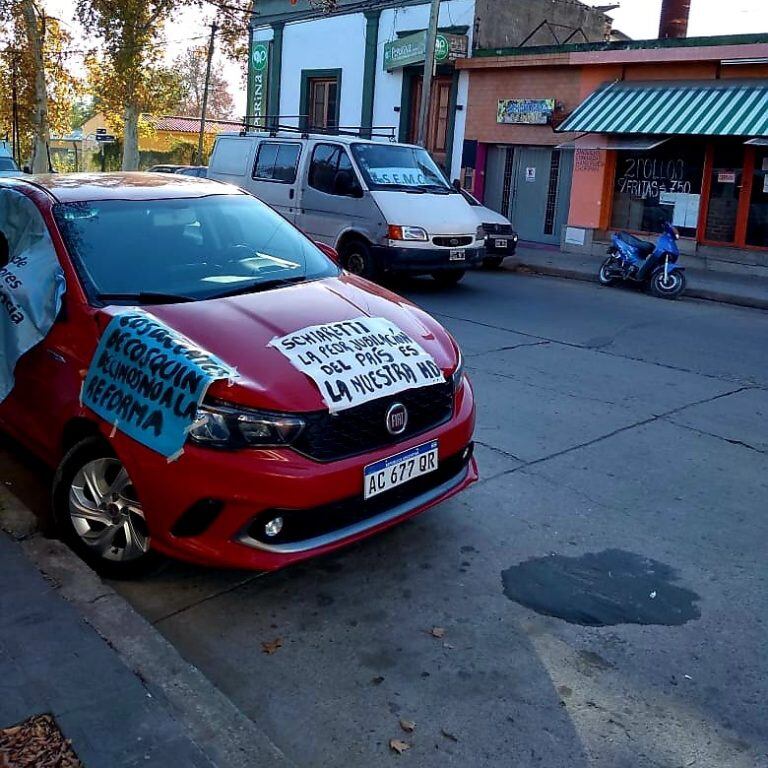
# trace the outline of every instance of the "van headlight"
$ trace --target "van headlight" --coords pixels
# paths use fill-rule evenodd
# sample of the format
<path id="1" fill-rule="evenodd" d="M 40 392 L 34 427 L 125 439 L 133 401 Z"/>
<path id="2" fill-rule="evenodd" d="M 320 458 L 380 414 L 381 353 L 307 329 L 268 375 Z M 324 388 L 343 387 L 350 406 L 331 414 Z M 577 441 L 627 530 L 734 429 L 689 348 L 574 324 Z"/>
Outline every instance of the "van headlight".
<path id="1" fill-rule="evenodd" d="M 424 228 L 413 226 L 389 225 L 388 230 L 388 236 L 390 240 L 428 241 L 429 235 Z"/>
<path id="2" fill-rule="evenodd" d="M 199 408 L 195 419 L 188 433 L 189 439 L 196 444 L 220 448 L 279 447 L 291 445 L 300 435 L 305 425 L 304 419 L 294 415 L 237 408 L 228 406 L 204 405 Z"/>

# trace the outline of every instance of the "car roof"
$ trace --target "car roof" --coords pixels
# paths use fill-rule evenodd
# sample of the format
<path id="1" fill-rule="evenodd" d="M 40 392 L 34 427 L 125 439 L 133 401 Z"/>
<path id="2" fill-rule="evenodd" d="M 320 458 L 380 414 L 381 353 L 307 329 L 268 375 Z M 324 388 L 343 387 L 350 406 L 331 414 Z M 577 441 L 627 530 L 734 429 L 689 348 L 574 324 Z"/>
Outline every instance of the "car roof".
<path id="1" fill-rule="evenodd" d="M 285 139 L 297 141 L 308 140 L 337 143 L 347 145 L 354 143 L 376 145 L 399 146 L 421 148 L 416 145 L 407 143 L 390 141 L 386 139 L 369 139 L 354 135 L 326 133 L 303 133 L 295 131 L 250 131 L 246 133 L 238 132 L 222 132 L 217 134 L 217 139 L 220 137 L 250 139 L 254 138 L 267 139 Z"/>
<path id="2" fill-rule="evenodd" d="M 147 200 L 177 198 L 194 198 L 212 195 L 237 194 L 245 194 L 234 186 L 207 179 L 175 174 L 140 172 L 116 172 L 114 173 L 81 173 L 29 175 L 15 181 L 20 184 L 29 184 L 44 190 L 59 202 L 80 202 L 115 199 L 128 200 Z"/>

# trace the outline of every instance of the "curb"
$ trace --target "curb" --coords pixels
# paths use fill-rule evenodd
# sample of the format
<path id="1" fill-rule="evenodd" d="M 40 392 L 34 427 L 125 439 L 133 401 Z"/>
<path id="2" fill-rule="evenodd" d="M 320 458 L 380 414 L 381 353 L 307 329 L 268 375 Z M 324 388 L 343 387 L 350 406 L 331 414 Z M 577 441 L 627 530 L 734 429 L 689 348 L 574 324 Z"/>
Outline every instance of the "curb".
<path id="1" fill-rule="evenodd" d="M 171 644 L 123 598 L 60 541 L 43 537 L 37 530 L 37 518 L 14 496 L 0 485 L 0 525 L 22 548 L 25 554 L 48 579 L 54 581 L 60 593 L 116 652 L 125 666 L 140 678 L 148 689 L 166 703 L 169 711 L 183 727 L 189 737 L 207 756 L 217 768 L 297 768 L 267 736 L 194 666 L 185 661 Z"/>
<path id="2" fill-rule="evenodd" d="M 713 288 L 699 287 L 689 284 L 685 291 L 685 296 L 750 308 L 768 310 L 768 298 L 764 299 L 760 297 L 748 297 Z M 522 269 L 538 275 L 578 280 L 586 282 L 598 283 L 597 275 L 588 272 L 556 266 L 534 264 L 523 261 L 519 261 L 508 266 L 509 271 L 518 271 Z"/>

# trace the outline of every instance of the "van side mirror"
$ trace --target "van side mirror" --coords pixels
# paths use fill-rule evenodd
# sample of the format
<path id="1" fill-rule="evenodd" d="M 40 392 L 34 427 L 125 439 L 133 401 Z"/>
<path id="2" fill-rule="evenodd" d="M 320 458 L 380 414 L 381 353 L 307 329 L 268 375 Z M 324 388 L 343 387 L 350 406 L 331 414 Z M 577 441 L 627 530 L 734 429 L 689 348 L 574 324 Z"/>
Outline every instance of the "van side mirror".
<path id="1" fill-rule="evenodd" d="M 315 241 L 315 245 L 332 261 L 338 266 L 341 267 L 341 259 L 336 249 L 322 242 Z"/>
<path id="2" fill-rule="evenodd" d="M 339 170 L 334 177 L 333 190 L 334 194 L 342 196 L 354 197 L 358 198 L 363 196 L 363 191 L 359 183 L 351 170 Z"/>
<path id="3" fill-rule="evenodd" d="M 4 269 L 10 264 L 10 253 L 9 244 L 7 239 L 3 232 L 0 231 L 0 270 Z"/>
<path id="4" fill-rule="evenodd" d="M 29 165 L 24 165 L 22 168 L 22 172 L 25 174 L 30 174 L 32 173 L 31 169 Z"/>
<path id="5" fill-rule="evenodd" d="M 454 189 L 460 192 L 461 192 L 462 188 L 461 181 L 457 178 L 452 181 L 452 185 Z"/>

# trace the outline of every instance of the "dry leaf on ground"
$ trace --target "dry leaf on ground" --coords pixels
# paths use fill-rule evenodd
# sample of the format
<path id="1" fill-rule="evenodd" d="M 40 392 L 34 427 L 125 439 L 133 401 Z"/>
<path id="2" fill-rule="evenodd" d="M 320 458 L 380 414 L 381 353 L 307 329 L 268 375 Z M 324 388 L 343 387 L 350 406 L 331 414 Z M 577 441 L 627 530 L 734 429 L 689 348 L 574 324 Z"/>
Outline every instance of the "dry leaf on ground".
<path id="1" fill-rule="evenodd" d="M 50 715 L 40 715 L 29 719 L 18 725 L 5 729 L 0 729 L 0 766 L 6 765 L 21 768 L 83 768 L 81 763 L 74 753 L 68 740 L 67 741 Z"/>
<path id="2" fill-rule="evenodd" d="M 411 748 L 411 745 L 401 740 L 395 739 L 391 739 L 389 742 L 390 749 L 398 754 L 402 754 L 406 751 Z"/>
<path id="3" fill-rule="evenodd" d="M 283 644 L 282 638 L 276 638 L 275 640 L 262 642 L 262 649 L 265 654 L 271 655 L 275 653 Z"/>
<path id="4" fill-rule="evenodd" d="M 401 727 L 404 731 L 409 733 L 414 731 L 416 726 L 415 722 L 405 719 L 401 718 L 399 722 Z"/>
<path id="5" fill-rule="evenodd" d="M 440 639 L 444 637 L 445 633 L 445 628 L 436 626 L 429 630 L 429 634 L 434 637 Z"/>

